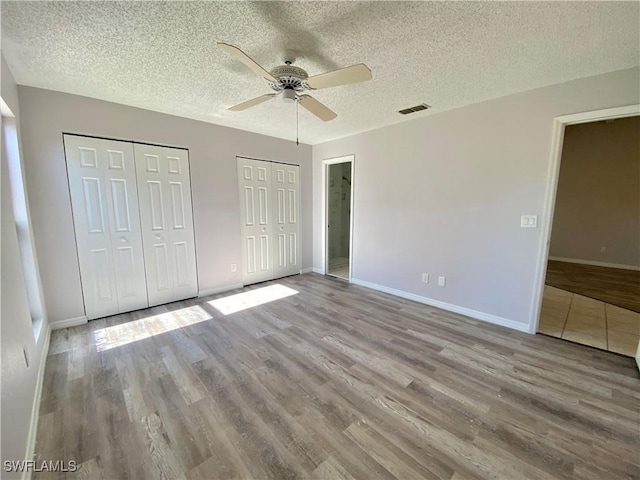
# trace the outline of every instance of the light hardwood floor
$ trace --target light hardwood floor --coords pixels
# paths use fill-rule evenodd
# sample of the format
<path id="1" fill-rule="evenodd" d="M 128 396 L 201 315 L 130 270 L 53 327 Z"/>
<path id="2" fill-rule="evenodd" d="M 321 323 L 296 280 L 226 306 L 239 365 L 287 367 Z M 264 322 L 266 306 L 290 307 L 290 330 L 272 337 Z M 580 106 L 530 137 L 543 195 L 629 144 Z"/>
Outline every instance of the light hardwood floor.
<path id="1" fill-rule="evenodd" d="M 543 336 L 521 333 L 310 273 L 256 286 L 239 291 L 94 321 L 85 326 L 54 332 L 46 369 L 36 448 L 37 460 L 76 460 L 82 468 L 69 478 L 137 479 L 318 478 L 330 479 L 489 478 L 519 479 L 568 478 L 620 479 L 640 477 L 640 378 L 633 359 Z"/>
<path id="2" fill-rule="evenodd" d="M 640 313 L 640 271 L 604 267 L 549 260 L 548 262 L 545 283 L 551 286 L 597 300 Z"/>

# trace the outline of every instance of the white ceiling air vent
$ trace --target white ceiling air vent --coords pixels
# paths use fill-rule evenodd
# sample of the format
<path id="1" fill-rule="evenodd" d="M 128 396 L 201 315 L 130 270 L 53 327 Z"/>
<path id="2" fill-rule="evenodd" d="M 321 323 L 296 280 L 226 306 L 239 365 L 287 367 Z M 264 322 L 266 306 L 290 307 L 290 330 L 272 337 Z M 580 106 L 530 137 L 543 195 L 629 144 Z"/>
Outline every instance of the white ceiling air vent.
<path id="1" fill-rule="evenodd" d="M 398 111 L 399 114 L 405 115 L 425 110 L 431 107 L 430 106 L 424 103 L 415 106 L 404 109 Z"/>

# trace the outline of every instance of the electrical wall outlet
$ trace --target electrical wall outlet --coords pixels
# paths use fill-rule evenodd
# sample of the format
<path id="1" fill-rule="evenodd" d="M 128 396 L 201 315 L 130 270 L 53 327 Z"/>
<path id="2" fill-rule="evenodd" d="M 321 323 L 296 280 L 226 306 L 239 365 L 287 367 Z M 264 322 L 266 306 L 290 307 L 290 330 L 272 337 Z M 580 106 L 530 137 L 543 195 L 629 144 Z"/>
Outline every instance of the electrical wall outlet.
<path id="1" fill-rule="evenodd" d="M 438 279 L 438 286 L 443 287 L 445 287 L 446 283 L 446 277 L 442 276 L 439 276 Z"/>
<path id="2" fill-rule="evenodd" d="M 237 272 L 237 264 L 233 263 L 232 263 L 230 267 L 231 268 L 231 272 Z"/>
<path id="3" fill-rule="evenodd" d="M 429 274 L 427 273 L 422 273 L 422 277 L 421 279 L 422 283 L 429 283 Z"/>

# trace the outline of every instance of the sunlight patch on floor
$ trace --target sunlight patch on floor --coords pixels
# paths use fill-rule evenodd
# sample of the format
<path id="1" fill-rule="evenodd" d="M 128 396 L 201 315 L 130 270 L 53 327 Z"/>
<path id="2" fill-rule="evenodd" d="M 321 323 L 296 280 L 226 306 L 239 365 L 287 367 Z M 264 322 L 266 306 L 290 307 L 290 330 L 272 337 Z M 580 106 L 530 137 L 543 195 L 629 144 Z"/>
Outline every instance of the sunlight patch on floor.
<path id="1" fill-rule="evenodd" d="M 132 343 L 187 326 L 211 319 L 211 315 L 198 305 L 193 306 L 143 318 L 133 321 L 99 329 L 94 332 L 94 336 L 96 347 L 98 352 L 104 351 Z"/>
<path id="2" fill-rule="evenodd" d="M 212 306 L 225 315 L 231 314 L 284 298 L 300 293 L 298 291 L 279 284 L 272 285 L 214 300 L 207 302 Z"/>

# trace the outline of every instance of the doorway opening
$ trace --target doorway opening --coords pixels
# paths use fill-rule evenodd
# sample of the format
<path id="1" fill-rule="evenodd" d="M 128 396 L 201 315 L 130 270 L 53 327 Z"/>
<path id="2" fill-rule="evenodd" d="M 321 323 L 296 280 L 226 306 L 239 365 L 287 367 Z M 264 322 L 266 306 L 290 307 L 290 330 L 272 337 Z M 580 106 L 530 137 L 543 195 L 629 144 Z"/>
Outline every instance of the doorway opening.
<path id="1" fill-rule="evenodd" d="M 325 161 L 325 188 L 326 201 L 325 208 L 326 212 L 325 245 L 325 273 L 329 275 L 350 281 L 352 268 L 352 216 L 353 194 L 353 155 L 332 160 Z"/>
<path id="2" fill-rule="evenodd" d="M 548 205 L 546 254 L 541 265 L 542 277 L 537 332 L 628 356 L 634 356 L 638 350 L 640 339 L 640 205 L 640 107 L 632 106 L 617 109 L 560 117 L 555 131 L 556 157 L 552 166 L 552 190 Z"/>

